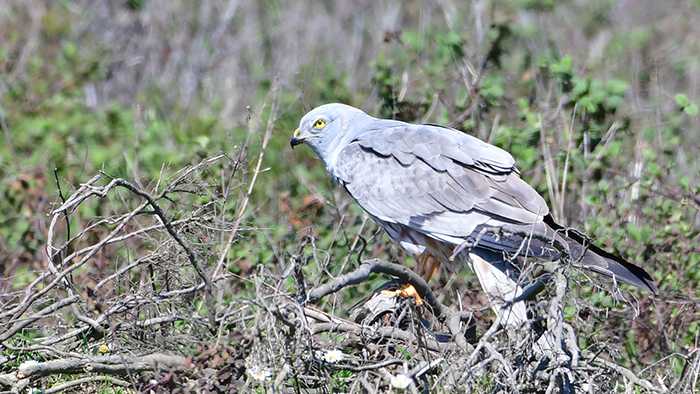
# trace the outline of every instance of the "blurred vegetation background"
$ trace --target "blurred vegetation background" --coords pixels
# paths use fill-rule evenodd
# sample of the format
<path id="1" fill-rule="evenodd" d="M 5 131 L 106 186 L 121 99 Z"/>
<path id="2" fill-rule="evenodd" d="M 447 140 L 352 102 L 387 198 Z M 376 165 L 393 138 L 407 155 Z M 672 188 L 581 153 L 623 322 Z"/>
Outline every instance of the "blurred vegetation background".
<path id="1" fill-rule="evenodd" d="M 669 387 L 687 373 L 689 357 L 697 352 L 700 295 L 699 186 L 700 1 L 638 0 L 345 1 L 237 0 L 166 1 L 162 0 L 3 1 L 0 7 L 0 114 L 4 138 L 0 154 L 0 294 L 20 290 L 45 268 L 47 214 L 58 200 L 58 187 L 66 194 L 100 171 L 148 186 L 164 169 L 178 169 L 234 147 L 245 146 L 246 170 L 251 173 L 262 147 L 268 117 L 272 116 L 272 134 L 243 219 L 248 229 L 231 251 L 231 271 L 244 276 L 259 265 L 280 274 L 286 257 L 309 230 L 317 239 L 317 246 L 328 254 L 328 270 L 337 275 L 361 233 L 371 239 L 377 230 L 330 180 L 310 149 L 288 149 L 291 134 L 304 112 L 326 102 L 345 102 L 379 117 L 452 125 L 511 151 L 525 179 L 543 193 L 558 220 L 595 236 L 599 244 L 649 271 L 663 293 L 656 300 L 634 290 L 632 308 L 580 277 L 573 294 L 590 302 L 590 307 L 569 310 L 569 319 L 577 320 L 581 346 L 594 338 L 614 346 L 619 360 L 637 372 L 652 371 Z M 407 257 L 376 236 L 369 249 L 371 255 Z M 333 302 L 338 313 L 372 286 L 366 285 Z M 90 280 L 89 269 L 79 274 Z"/>

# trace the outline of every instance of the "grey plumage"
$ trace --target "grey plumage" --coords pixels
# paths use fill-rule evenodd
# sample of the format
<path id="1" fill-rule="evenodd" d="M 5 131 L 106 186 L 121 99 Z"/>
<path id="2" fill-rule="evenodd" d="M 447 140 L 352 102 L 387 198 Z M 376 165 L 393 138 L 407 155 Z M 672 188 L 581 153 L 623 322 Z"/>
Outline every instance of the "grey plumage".
<path id="1" fill-rule="evenodd" d="M 326 104 L 311 111 L 303 117 L 291 142 L 292 146 L 305 142 L 317 153 L 336 182 L 344 187 L 363 209 L 388 231 L 389 236 L 412 252 L 418 253 L 426 250 L 449 267 L 453 249 L 467 241 L 479 241 L 474 247 L 515 255 L 528 256 L 553 260 L 561 257 L 561 252 L 543 238 L 555 239 L 567 248 L 573 260 L 582 267 L 654 293 L 658 291 L 649 275 L 642 269 L 587 243 L 587 239 L 577 232 L 567 231 L 552 220 L 546 203 L 534 189 L 521 179 L 511 155 L 503 150 L 457 130 L 437 125 L 416 125 L 397 121 L 376 119 L 355 108 L 341 104 Z"/>

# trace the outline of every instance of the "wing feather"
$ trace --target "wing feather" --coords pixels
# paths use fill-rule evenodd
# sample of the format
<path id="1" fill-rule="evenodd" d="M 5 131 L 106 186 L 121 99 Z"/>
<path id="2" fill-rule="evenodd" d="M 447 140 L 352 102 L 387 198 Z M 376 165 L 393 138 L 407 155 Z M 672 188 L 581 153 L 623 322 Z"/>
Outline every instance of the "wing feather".
<path id="1" fill-rule="evenodd" d="M 475 230 L 485 225 L 496 226 L 539 223 L 548 212 L 545 202 L 530 186 L 520 179 L 511 156 L 507 152 L 458 131 L 438 126 L 402 124 L 388 128 L 375 127 L 373 131 L 364 134 L 341 150 L 335 165 L 336 177 L 363 208 L 373 216 L 385 221 L 407 226 L 437 239 L 463 239 L 472 235 Z"/>

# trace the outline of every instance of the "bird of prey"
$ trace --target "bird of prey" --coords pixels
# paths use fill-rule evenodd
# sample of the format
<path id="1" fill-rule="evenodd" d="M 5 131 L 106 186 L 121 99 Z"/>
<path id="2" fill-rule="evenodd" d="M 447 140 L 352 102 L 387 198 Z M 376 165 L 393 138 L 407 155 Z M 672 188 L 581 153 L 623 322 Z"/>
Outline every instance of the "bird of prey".
<path id="1" fill-rule="evenodd" d="M 392 120 L 377 119 L 356 108 L 343 104 L 333 103 L 314 108 L 303 117 L 291 140 L 291 147 L 304 143 L 308 144 L 322 160 L 330 174 L 379 225 L 385 229 L 389 237 L 408 251 L 418 255 L 426 253 L 454 270 L 454 263 L 469 263 L 494 303 L 497 297 L 512 299 L 523 291 L 509 270 L 515 257 L 524 256 L 555 261 L 567 253 L 575 265 L 656 294 L 658 290 L 652 279 L 645 270 L 597 247 L 577 231 L 565 228 L 555 223 L 544 200 L 531 186 L 521 179 L 512 156 L 504 150 L 455 129 L 434 124 L 413 124 Z"/>

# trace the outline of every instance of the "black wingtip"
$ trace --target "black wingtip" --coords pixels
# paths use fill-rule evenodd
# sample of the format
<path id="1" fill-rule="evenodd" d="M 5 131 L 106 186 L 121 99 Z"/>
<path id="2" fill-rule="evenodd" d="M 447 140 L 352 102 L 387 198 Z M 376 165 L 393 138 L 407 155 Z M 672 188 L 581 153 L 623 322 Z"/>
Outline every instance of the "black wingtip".
<path id="1" fill-rule="evenodd" d="M 659 288 L 654 284 L 653 280 L 646 271 L 639 267 L 630 263 L 607 259 L 607 267 L 603 268 L 593 265 L 584 267 L 596 272 L 611 277 L 617 281 L 629 284 L 641 289 L 649 292 L 655 295 L 659 295 Z"/>
<path id="2" fill-rule="evenodd" d="M 643 268 L 628 262 L 622 258 L 604 250 L 592 244 L 585 236 L 574 230 L 567 230 L 562 226 L 556 223 L 550 215 L 544 216 L 544 222 L 550 227 L 557 232 L 581 246 L 583 246 L 587 249 L 586 254 L 582 260 L 584 267 L 597 273 L 612 277 L 618 281 L 632 285 L 649 292 L 655 295 L 659 295 L 659 290 L 651 277 Z M 594 255 L 598 258 L 588 258 L 589 253 Z M 600 261 L 599 257 L 605 260 L 605 262 Z"/>
<path id="3" fill-rule="evenodd" d="M 624 283 L 632 285 L 642 290 L 648 291 L 654 295 L 659 295 L 659 289 L 654 283 L 651 277 L 642 269 L 629 263 L 625 266 L 615 261 L 607 260 L 607 268 L 602 268 L 595 265 L 585 265 L 584 267 L 590 270 L 603 275 L 611 277 L 615 280 Z"/>

